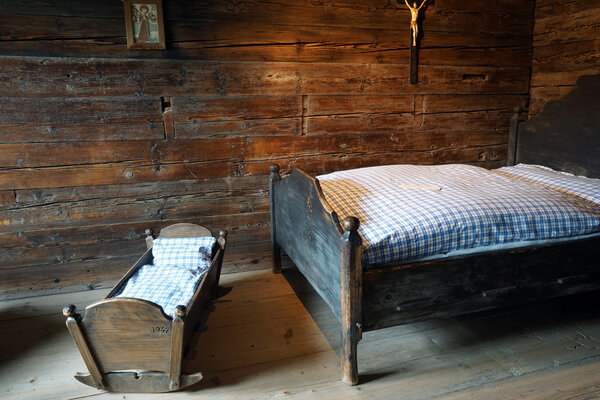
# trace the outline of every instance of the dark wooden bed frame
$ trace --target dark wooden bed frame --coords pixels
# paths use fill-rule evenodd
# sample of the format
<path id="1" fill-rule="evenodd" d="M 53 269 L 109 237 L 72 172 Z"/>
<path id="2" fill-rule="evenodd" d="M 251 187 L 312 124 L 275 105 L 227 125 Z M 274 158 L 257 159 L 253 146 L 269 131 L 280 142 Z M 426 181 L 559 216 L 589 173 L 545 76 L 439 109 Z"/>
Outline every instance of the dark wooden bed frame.
<path id="1" fill-rule="evenodd" d="M 497 307 L 600 289 L 600 237 L 564 242 L 557 244 L 475 254 L 440 260 L 364 269 L 361 260 L 362 250 L 358 219 L 350 217 L 341 222 L 325 199 L 318 180 L 299 169 L 294 169 L 288 177 L 280 178 L 278 165 L 272 165 L 270 179 L 270 194 L 273 272 L 281 273 L 281 249 L 287 254 L 340 321 L 342 329 L 341 361 L 342 381 L 353 386 L 359 382 L 357 363 L 357 346 L 363 332 L 427 319 L 448 317 Z M 595 178 L 600 178 L 600 75 L 581 77 L 572 91 L 564 98 L 548 104 L 537 117 L 521 123 L 517 109 L 510 125 L 508 165 L 519 163 L 540 164 L 556 169 Z"/>
<path id="2" fill-rule="evenodd" d="M 227 231 L 221 231 L 217 240 L 218 248 L 209 268 L 204 275 L 187 307 L 180 305 L 176 307 L 174 319 L 167 315 L 159 305 L 149 301 L 132 298 L 112 297 L 120 292 L 129 279 L 143 266 L 153 262 L 151 230 L 147 230 L 147 251 L 121 279 L 104 299 L 87 306 L 84 319 L 77 313 L 74 304 L 67 307 L 62 311 L 67 318 L 66 324 L 90 373 L 76 373 L 75 379 L 94 388 L 115 392 L 167 392 L 181 389 L 202 380 L 202 373 L 182 374 L 186 360 L 186 350 L 194 343 L 196 327 L 208 317 L 210 301 L 216 298 L 226 242 Z M 210 230 L 196 224 L 182 223 L 169 226 L 161 230 L 160 238 L 168 238 L 213 236 Z"/>

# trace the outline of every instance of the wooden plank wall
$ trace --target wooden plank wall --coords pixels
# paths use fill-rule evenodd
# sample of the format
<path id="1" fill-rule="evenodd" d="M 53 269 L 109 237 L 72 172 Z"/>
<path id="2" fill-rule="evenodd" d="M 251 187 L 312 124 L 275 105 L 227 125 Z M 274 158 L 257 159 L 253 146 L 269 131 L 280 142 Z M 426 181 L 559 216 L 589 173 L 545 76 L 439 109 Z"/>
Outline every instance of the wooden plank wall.
<path id="1" fill-rule="evenodd" d="M 121 1 L 34 0 L 26 2 L 0 1 L 0 294 L 4 298 L 108 287 L 143 253 L 143 230 L 183 221 L 201 223 L 214 230 L 227 229 L 231 232 L 224 272 L 262 268 L 269 266 L 267 166 L 277 161 L 285 172 L 295 165 L 313 172 L 397 162 L 428 163 L 468 162 L 492 168 L 505 161 L 508 122 L 512 108 L 527 101 L 529 89 L 534 0 L 434 0 L 425 12 L 418 85 L 408 84 L 409 13 L 405 6 L 388 0 L 330 0 L 164 1 L 167 51 L 127 50 Z"/>
<path id="2" fill-rule="evenodd" d="M 554 100 L 562 97 L 571 90 L 579 76 L 596 74 L 600 73 L 600 0 L 536 0 L 533 47 L 530 116 L 536 115 L 548 101 Z"/>

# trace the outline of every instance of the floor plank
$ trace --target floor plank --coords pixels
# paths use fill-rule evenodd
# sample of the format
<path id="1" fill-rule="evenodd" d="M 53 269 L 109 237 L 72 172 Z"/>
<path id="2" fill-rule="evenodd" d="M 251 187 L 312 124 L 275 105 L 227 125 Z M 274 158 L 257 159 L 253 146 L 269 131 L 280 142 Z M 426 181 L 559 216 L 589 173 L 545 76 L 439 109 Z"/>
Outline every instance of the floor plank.
<path id="1" fill-rule="evenodd" d="M 79 310 L 84 310 L 86 306 L 103 298 L 108 294 L 109 289 L 102 289 L 100 290 L 91 290 L 82 292 L 61 294 L 47 296 L 12 299 L 0 301 L 0 321 L 5 321 L 17 319 L 36 317 L 46 315 L 53 315 L 61 312 L 64 307 L 74 302 Z"/>
<path id="2" fill-rule="evenodd" d="M 455 395 L 443 397 L 447 400 L 485 399 L 490 400 L 520 399 L 531 400 L 569 400 L 600 399 L 600 362 L 559 372 L 552 374 L 514 381 L 500 385 L 495 385 L 491 387 L 479 388 L 466 393 L 459 393 Z"/>
<path id="3" fill-rule="evenodd" d="M 0 302 L 0 399 L 178 399 L 182 398 L 239 399 L 430 399 L 600 399 L 600 313 L 589 305 L 598 303 L 599 293 L 573 297 L 442 320 L 427 321 L 366 333 L 359 346 L 359 365 L 361 384 L 355 387 L 345 386 L 339 379 L 339 323 L 296 270 L 286 270 L 285 275 L 273 275 L 268 270 L 222 275 L 221 284 L 228 293 L 217 301 L 207 323 L 207 330 L 200 334 L 186 369 L 190 372 L 204 372 L 205 378 L 193 387 L 172 394 L 117 394 L 98 391 L 74 381 L 73 374 L 86 369 L 65 327 L 61 309 L 68 304 L 76 304 L 82 312 L 86 305 L 102 298 L 107 291 L 89 291 Z"/>

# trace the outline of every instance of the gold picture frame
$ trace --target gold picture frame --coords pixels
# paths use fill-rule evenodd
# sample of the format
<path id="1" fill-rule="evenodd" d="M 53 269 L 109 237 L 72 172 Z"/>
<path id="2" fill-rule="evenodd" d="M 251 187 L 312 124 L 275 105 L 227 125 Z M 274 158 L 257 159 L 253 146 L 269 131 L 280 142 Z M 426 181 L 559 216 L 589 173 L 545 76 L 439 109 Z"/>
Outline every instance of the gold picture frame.
<path id="1" fill-rule="evenodd" d="M 163 16 L 162 0 L 123 0 L 125 15 L 126 32 L 127 42 L 127 48 L 132 49 L 165 49 L 165 42 Z"/>

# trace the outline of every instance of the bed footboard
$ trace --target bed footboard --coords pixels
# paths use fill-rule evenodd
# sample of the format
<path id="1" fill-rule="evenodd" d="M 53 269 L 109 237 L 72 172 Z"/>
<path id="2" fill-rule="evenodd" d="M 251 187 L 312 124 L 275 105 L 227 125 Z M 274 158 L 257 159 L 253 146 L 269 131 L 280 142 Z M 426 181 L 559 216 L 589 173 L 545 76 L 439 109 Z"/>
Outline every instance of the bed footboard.
<path id="1" fill-rule="evenodd" d="M 342 346 L 341 351 L 342 381 L 353 385 L 358 383 L 358 376 L 356 352 L 358 343 L 362 335 L 362 316 L 361 312 L 362 294 L 362 249 L 360 237 L 357 232 L 359 225 L 358 219 L 351 217 L 344 219 L 342 229 L 337 215 L 331 208 L 324 197 L 318 180 L 299 169 L 294 169 L 289 176 L 282 179 L 279 175 L 279 167 L 275 164 L 271 167 L 270 186 L 272 248 L 273 252 L 273 271 L 280 272 L 280 251 L 284 250 L 300 271 L 329 306 L 342 325 Z"/>
<path id="2" fill-rule="evenodd" d="M 297 168 L 288 176 L 282 179 L 278 175 L 279 166 L 273 166 L 271 176 L 272 226 L 272 235 L 274 266 L 280 265 L 278 253 L 282 248 L 319 294 L 328 304 L 338 319 L 340 319 L 341 300 L 340 296 L 341 288 L 340 264 L 341 260 L 341 237 L 343 233 L 337 215 L 329 206 L 323 197 L 319 181 Z"/>

